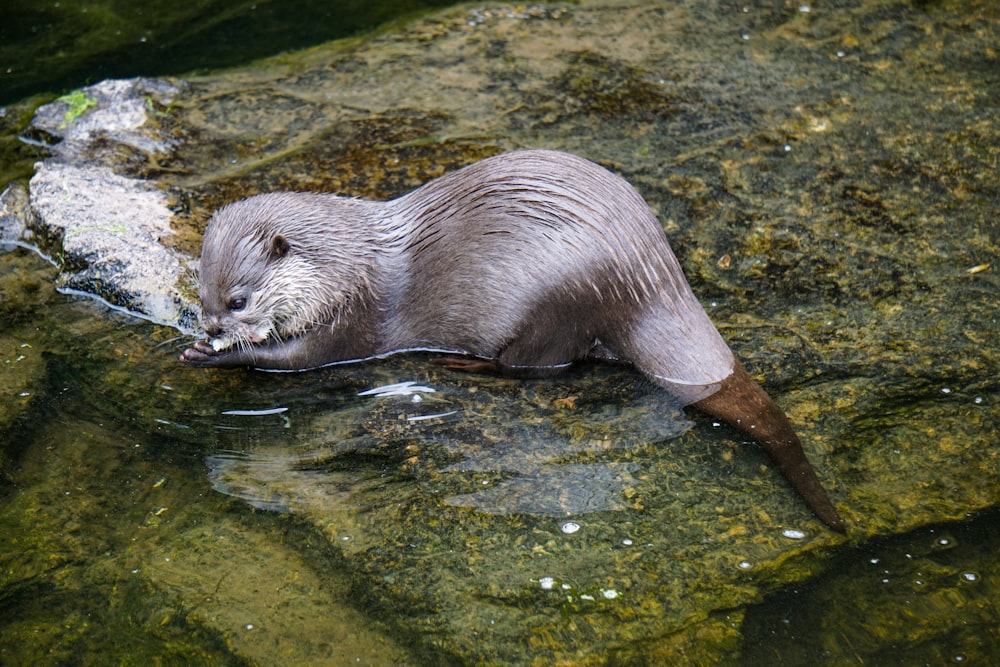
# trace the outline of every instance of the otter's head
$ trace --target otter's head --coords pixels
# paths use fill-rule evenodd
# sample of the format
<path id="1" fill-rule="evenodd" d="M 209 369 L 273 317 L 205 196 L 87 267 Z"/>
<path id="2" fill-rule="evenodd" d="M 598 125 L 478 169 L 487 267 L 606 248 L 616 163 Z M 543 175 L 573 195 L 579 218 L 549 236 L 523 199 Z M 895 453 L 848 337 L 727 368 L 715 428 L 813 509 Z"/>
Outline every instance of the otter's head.
<path id="1" fill-rule="evenodd" d="M 228 205 L 215 213 L 205 232 L 199 270 L 202 323 L 213 347 L 218 351 L 234 347 L 244 348 L 296 336 L 315 326 L 334 323 L 366 288 L 370 278 L 370 257 L 365 265 L 364 244 L 356 242 L 357 230 L 364 228 L 363 220 L 350 220 L 354 202 L 331 195 L 296 193 L 276 193 L 257 196 Z"/>

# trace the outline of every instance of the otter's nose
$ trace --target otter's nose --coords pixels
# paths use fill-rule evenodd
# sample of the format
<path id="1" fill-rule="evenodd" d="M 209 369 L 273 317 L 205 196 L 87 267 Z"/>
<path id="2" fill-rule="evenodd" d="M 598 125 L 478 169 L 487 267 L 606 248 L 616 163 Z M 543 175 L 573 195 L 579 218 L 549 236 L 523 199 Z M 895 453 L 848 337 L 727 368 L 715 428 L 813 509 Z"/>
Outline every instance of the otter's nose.
<path id="1" fill-rule="evenodd" d="M 205 331 L 210 338 L 215 338 L 219 336 L 222 332 L 222 328 L 216 323 L 205 323 Z"/>

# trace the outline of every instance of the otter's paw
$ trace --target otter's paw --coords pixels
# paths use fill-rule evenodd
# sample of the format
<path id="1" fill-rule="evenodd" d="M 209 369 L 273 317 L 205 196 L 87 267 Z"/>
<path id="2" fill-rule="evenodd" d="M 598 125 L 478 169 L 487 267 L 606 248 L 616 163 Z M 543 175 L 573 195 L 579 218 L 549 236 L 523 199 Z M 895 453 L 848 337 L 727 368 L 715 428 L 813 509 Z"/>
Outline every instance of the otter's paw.
<path id="1" fill-rule="evenodd" d="M 179 356 L 180 361 L 193 365 L 210 365 L 218 353 L 207 341 L 199 340 L 194 343 L 190 348 L 185 349 L 183 353 Z"/>

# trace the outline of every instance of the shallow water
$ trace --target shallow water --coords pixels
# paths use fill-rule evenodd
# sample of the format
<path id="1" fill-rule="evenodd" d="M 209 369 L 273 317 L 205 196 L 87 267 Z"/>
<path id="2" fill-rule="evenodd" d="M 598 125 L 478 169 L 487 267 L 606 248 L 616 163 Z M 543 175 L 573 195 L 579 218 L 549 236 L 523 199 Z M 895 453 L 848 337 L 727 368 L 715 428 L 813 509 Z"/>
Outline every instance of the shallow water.
<path id="1" fill-rule="evenodd" d="M 662 536 L 642 531 L 641 500 L 651 484 L 681 494 L 683 479 L 671 480 L 649 461 L 663 454 L 642 443 L 664 443 L 692 425 L 628 369 L 592 365 L 559 380 L 527 383 L 440 373 L 423 358 L 408 357 L 305 374 L 195 371 L 174 361 L 182 343 L 171 331 L 116 315 L 93 303 L 42 291 L 47 297 L 6 334 L 28 345 L 21 353 L 41 356 L 46 370 L 23 398 L 31 407 L 4 440 L 9 461 L 0 516 L 4 579 L 0 594 L 0 659 L 11 664 L 73 662 L 76 656 L 101 656 L 100 661 L 288 664 L 428 664 L 457 658 L 452 649 L 420 639 L 427 618 L 385 606 L 386 599 L 421 606 L 408 596 L 432 570 L 442 579 L 422 585 L 483 588 L 479 595 L 506 597 L 499 582 L 524 578 L 526 561 L 508 559 L 521 548 L 560 553 L 566 572 L 609 571 L 608 549 L 644 567 L 659 555 Z M 743 664 L 841 664 L 861 656 L 886 664 L 990 659 L 996 647 L 995 511 L 961 524 L 923 529 L 899 538 L 843 551 L 828 574 L 747 609 L 738 656 Z M 643 661 L 644 649 L 617 650 L 580 624 L 628 594 L 628 583 L 563 579 L 559 570 L 528 568 L 537 592 L 514 607 L 556 597 L 561 604 L 542 604 L 535 613 L 563 616 L 572 636 L 586 660 L 617 655 Z M 529 655 L 483 638 L 475 653 L 487 662 L 526 662 Z M 42 261 L 20 250 L 0 257 L 6 271 L 51 273 Z M 462 621 L 475 633 L 507 620 L 492 603 Z M 680 448 L 667 457 L 676 469 L 679 457 L 702 456 Z M 711 496 L 710 481 L 700 481 L 692 493 Z M 428 571 L 426 558 L 454 563 Z"/>
<path id="2" fill-rule="evenodd" d="M 109 78 L 179 74 L 195 70 L 235 65 L 290 49 L 297 49 L 363 32 L 400 16 L 454 3 L 450 0 L 395 0 L 320 2 L 309 0 L 240 0 L 236 2 L 67 2 L 40 3 L 30 0 L 8 0 L 0 11 L 0 105 L 34 94 L 60 92 Z"/>
<path id="3" fill-rule="evenodd" d="M 525 70 L 497 75 L 549 94 L 516 110 L 496 135 L 581 150 L 621 163 L 656 202 L 682 262 L 726 337 L 791 408 L 824 477 L 860 532 L 848 544 L 822 530 L 761 455 L 704 419 L 679 413 L 629 369 L 588 364 L 557 380 L 524 383 L 444 372 L 419 356 L 303 374 L 198 371 L 177 364 L 177 334 L 53 292 L 54 270 L 24 250 L 0 255 L 0 339 L 6 391 L 0 409 L 0 664 L 143 662 L 227 664 L 658 663 L 829 664 L 989 664 L 998 656 L 995 511 L 870 542 L 871 534 L 996 503 L 996 194 L 990 99 L 980 84 L 997 64 L 988 12 L 975 3 L 952 17 L 949 7 L 886 5 L 874 20 L 854 24 L 831 12 L 757 7 L 748 14 L 747 53 L 727 61 L 745 88 L 712 81 L 703 89 L 669 52 L 655 64 L 688 84 L 683 96 L 612 58 L 579 53 L 541 85 Z M 342 162 L 332 141 L 319 141 L 324 160 L 292 155 L 274 173 L 308 179 L 337 163 L 360 195 L 388 196 L 454 159 L 446 145 L 419 143 L 436 121 L 391 140 L 389 150 Z M 448 22 L 424 31 L 432 62 L 468 61 L 432 44 L 439 31 L 462 35 Z M 389 183 L 368 176 L 389 154 L 414 172 Z M 522 28 L 511 21 L 493 47 L 517 63 Z M 345 140 L 347 156 L 386 139 L 360 130 Z M 237 95 L 219 116 L 262 116 Z M 712 63 L 691 37 L 683 57 Z M 648 101 L 685 113 L 645 116 Z M 365 118 L 357 127 L 395 127 L 391 118 Z M 667 42 L 665 25 L 654 23 L 641 30 Z M 754 94 L 760 74 L 777 99 Z M 345 69 L 320 70 L 309 89 Z M 273 186 L 266 176 L 250 174 L 253 187 Z"/>
<path id="4" fill-rule="evenodd" d="M 820 581 L 787 589 L 748 612 L 744 625 L 743 663 L 750 665 L 789 664 L 857 664 L 863 656 L 868 664 L 901 665 L 991 664 L 996 661 L 1000 635 L 1000 591 L 997 587 L 1000 513 L 995 509 L 970 518 L 967 522 L 932 526 L 845 552 Z"/>
<path id="5" fill-rule="evenodd" d="M 245 577 L 269 579 L 275 566 L 247 563 L 248 552 L 275 555 L 262 541 L 279 540 L 301 557 L 300 570 L 316 568 L 309 586 L 327 592 L 346 576 L 315 563 L 388 547 L 400 538 L 436 553 L 435 542 L 457 529 L 488 541 L 489 519 L 442 527 L 442 536 L 428 535 L 415 513 L 435 512 L 441 507 L 469 508 L 503 522 L 538 524 L 568 535 L 566 516 L 586 524 L 586 516 L 625 508 L 645 444 L 674 438 L 692 425 L 649 385 L 626 369 L 595 370 L 614 386 L 593 400 L 565 381 L 534 383 L 443 376 L 423 358 L 404 358 L 306 374 L 206 373 L 182 366 L 175 358 L 184 342 L 165 329 L 117 315 L 90 301 L 78 301 L 44 290 L 48 307 L 36 307 L 8 334 L 22 342 L 23 355 L 42 357 L 45 369 L 21 398 L 31 405 L 3 442 L 11 464 L 0 519 L 5 567 L 0 657 L 21 664 L 82 654 L 228 662 L 246 654 L 266 664 L 281 662 L 292 649 L 296 660 L 386 664 L 406 652 L 394 645 L 413 643 L 411 627 L 386 635 L 361 631 L 372 622 L 394 624 L 388 610 L 364 608 L 366 581 L 345 581 L 342 603 L 327 602 L 320 618 L 284 590 L 230 601 L 220 591 L 231 575 L 236 597 Z M 323 646 L 288 646 L 306 631 L 282 629 L 274 611 L 255 609 L 280 603 L 296 618 L 318 623 L 341 604 L 352 643 L 328 652 L 339 630 L 325 627 Z M 1 257 L 8 277 L 52 273 L 44 263 L 19 250 Z M 323 543 L 309 547 L 317 522 L 336 526 L 344 554 L 335 557 Z M 278 653 L 261 648 L 250 630 L 278 637 Z M 572 401 L 582 417 L 560 415 L 559 401 Z M 441 658 L 425 648 L 405 661 Z M 396 506 L 408 508 L 389 526 L 383 512 L 397 512 Z M 497 562 L 489 565 L 501 579 L 505 569 L 518 564 Z M 526 404 L 534 416 L 521 418 Z"/>

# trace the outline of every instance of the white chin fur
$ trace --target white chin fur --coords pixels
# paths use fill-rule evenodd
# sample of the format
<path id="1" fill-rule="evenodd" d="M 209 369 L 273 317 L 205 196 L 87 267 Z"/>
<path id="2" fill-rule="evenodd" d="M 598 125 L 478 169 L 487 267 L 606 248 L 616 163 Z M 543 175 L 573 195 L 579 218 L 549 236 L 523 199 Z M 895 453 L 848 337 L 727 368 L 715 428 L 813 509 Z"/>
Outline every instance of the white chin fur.
<path id="1" fill-rule="evenodd" d="M 266 322 L 259 327 L 250 337 L 250 341 L 255 344 L 262 343 L 267 340 L 271 333 L 271 326 L 270 322 Z"/>

